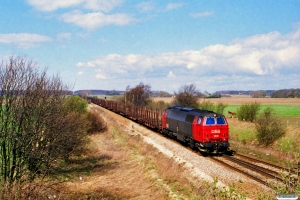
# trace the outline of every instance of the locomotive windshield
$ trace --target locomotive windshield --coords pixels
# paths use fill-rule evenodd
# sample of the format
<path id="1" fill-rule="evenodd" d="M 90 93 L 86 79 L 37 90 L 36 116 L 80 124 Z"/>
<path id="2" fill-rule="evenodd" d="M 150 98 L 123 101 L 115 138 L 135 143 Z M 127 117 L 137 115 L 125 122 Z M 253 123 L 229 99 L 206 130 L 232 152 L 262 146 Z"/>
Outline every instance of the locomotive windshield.
<path id="1" fill-rule="evenodd" d="M 217 117 L 217 123 L 218 125 L 222 125 L 226 124 L 226 122 L 224 118 L 222 117 Z"/>
<path id="2" fill-rule="evenodd" d="M 206 118 L 206 125 L 214 125 L 215 123 L 215 119 L 212 117 L 208 117 L 210 118 Z"/>
<path id="3" fill-rule="evenodd" d="M 205 124 L 208 125 L 216 125 L 214 124 L 221 125 L 225 125 L 226 123 L 225 119 L 222 117 L 216 117 L 218 118 L 211 117 L 207 117 L 206 120 Z"/>

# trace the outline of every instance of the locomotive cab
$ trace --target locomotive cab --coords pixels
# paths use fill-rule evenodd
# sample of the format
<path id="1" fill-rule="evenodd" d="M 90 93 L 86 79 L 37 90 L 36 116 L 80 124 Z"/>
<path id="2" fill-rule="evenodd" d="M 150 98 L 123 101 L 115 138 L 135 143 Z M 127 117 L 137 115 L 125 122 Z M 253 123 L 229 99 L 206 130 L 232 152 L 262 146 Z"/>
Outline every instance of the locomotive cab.
<path id="1" fill-rule="evenodd" d="M 199 124 L 194 126 L 194 130 L 193 132 L 195 137 L 193 138 L 199 143 L 196 143 L 199 150 L 203 152 L 213 152 L 222 153 L 226 152 L 229 146 L 228 139 L 228 125 L 226 120 L 225 117 L 221 115 L 214 114 L 198 118 L 197 124 Z M 200 125 L 199 122 L 199 121 L 201 121 Z"/>

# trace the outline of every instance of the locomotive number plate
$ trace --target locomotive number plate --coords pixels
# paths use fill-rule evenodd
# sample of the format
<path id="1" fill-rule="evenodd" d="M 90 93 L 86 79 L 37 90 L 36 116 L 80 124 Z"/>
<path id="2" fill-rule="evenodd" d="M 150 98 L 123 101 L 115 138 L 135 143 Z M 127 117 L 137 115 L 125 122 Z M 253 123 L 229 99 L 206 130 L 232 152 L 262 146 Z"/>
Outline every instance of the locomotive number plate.
<path id="1" fill-rule="evenodd" d="M 215 134 L 219 134 L 220 133 L 220 129 L 213 129 L 215 130 L 211 130 L 211 133 Z"/>

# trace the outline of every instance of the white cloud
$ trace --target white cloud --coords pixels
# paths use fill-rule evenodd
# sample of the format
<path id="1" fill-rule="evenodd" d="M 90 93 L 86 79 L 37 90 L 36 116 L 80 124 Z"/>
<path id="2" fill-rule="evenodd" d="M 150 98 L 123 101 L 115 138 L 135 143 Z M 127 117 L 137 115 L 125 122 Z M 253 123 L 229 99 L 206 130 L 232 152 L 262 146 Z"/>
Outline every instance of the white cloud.
<path id="1" fill-rule="evenodd" d="M 76 64 L 77 67 L 81 67 L 85 66 L 85 63 L 81 62 L 80 62 Z"/>
<path id="2" fill-rule="evenodd" d="M 47 12 L 51 12 L 60 9 L 68 8 L 73 7 L 81 7 L 92 10 L 97 11 L 109 12 L 110 11 L 116 7 L 122 4 L 124 0 L 27 0 L 28 3 L 32 6 L 39 10 Z"/>
<path id="3" fill-rule="evenodd" d="M 125 0 L 86 0 L 84 4 L 84 7 L 91 10 L 98 11 L 108 12 L 115 8 L 116 7 L 120 6 L 123 2 Z"/>
<path id="4" fill-rule="evenodd" d="M 80 71 L 76 74 L 80 76 L 84 74 L 82 73 L 84 72 Z"/>
<path id="5" fill-rule="evenodd" d="M 80 11 L 76 11 L 70 12 L 62 15 L 61 18 L 64 22 L 71 23 L 72 23 L 78 26 L 89 29 L 93 29 L 113 24 L 114 25 L 120 26 L 124 26 L 129 24 L 135 21 L 135 20 L 126 14 L 119 13 L 110 15 L 107 15 L 100 12 L 96 12 L 84 14 Z"/>
<path id="6" fill-rule="evenodd" d="M 136 7 L 139 11 L 140 12 L 146 12 L 154 10 L 154 4 L 151 2 L 143 2 L 138 4 L 137 3 Z"/>
<path id="7" fill-rule="evenodd" d="M 169 78 L 176 78 L 176 74 L 175 76 L 171 70 L 167 76 Z"/>
<path id="8" fill-rule="evenodd" d="M 84 1 L 82 0 L 27 0 L 28 3 L 33 6 L 37 9 L 42 11 L 51 12 L 49 11 L 54 11 L 61 8 L 66 8 L 78 5 L 82 3 Z"/>
<path id="9" fill-rule="evenodd" d="M 106 79 L 106 78 L 103 74 L 97 73 L 96 76 L 97 79 Z"/>
<path id="10" fill-rule="evenodd" d="M 92 62 L 82 63 L 84 62 L 80 62 L 75 65 L 78 67 L 89 67 L 87 68 L 95 67 L 95 64 Z"/>
<path id="11" fill-rule="evenodd" d="M 199 18 L 211 16 L 215 13 L 212 11 L 204 11 L 206 12 L 196 13 L 190 13 L 190 16 L 194 18 Z"/>
<path id="12" fill-rule="evenodd" d="M 13 44 L 19 47 L 19 48 L 23 48 L 25 49 L 37 47 L 40 43 L 46 42 L 50 42 L 53 40 L 50 37 L 36 34 L 24 33 L 12 33 L 10 34 L 0 34 L 0 43 L 9 44 Z"/>
<path id="13" fill-rule="evenodd" d="M 173 10 L 179 8 L 183 6 L 183 3 L 169 3 L 166 5 L 166 9 L 169 10 Z"/>
<path id="14" fill-rule="evenodd" d="M 71 39 L 71 33 L 60 33 L 58 34 L 57 35 L 57 39 L 60 40 L 66 40 L 64 39 L 68 40 Z"/>

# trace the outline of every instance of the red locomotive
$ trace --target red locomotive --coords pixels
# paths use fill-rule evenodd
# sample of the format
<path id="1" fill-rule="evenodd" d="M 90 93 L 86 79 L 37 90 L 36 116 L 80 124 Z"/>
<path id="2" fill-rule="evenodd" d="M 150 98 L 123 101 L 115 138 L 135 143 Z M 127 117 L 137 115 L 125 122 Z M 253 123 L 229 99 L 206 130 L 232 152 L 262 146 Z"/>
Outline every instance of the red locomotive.
<path id="1" fill-rule="evenodd" d="M 196 147 L 202 152 L 207 152 L 224 153 L 228 150 L 229 146 L 228 139 L 229 135 L 229 131 L 228 124 L 226 119 L 223 115 L 212 112 L 212 111 L 189 108 L 178 106 L 174 106 L 169 108 L 168 108 L 163 112 L 162 119 L 162 133 L 175 138 L 181 141 L 189 144 L 192 149 Z"/>
<path id="2" fill-rule="evenodd" d="M 222 115 L 211 111 L 177 106 L 170 107 L 164 110 L 154 110 L 142 107 L 137 107 L 125 105 L 124 103 L 118 103 L 114 101 L 105 99 L 89 98 L 89 101 L 133 120 L 150 128 L 154 129 L 167 136 L 178 140 L 188 144 L 192 148 L 196 148 L 203 152 L 212 153 L 210 152 L 221 153 L 229 152 L 229 145 L 228 141 L 229 133 L 229 127 L 226 118 Z"/>

